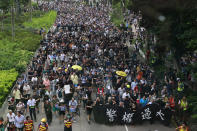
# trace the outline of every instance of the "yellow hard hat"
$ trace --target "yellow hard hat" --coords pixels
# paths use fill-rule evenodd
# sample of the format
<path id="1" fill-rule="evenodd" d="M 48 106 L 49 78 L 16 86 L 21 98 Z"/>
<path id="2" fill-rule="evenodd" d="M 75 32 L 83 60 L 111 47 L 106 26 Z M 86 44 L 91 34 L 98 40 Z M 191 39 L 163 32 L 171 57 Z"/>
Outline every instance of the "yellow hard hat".
<path id="1" fill-rule="evenodd" d="M 41 121 L 42 122 L 46 122 L 47 121 L 46 118 L 42 118 Z"/>

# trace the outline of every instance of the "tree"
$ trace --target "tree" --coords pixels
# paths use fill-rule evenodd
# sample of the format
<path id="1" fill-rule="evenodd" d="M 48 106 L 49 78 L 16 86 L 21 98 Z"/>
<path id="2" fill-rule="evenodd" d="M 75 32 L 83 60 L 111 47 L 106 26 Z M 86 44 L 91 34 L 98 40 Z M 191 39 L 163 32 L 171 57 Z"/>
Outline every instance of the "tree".
<path id="1" fill-rule="evenodd" d="M 155 46 L 155 51 L 158 56 L 160 59 L 164 59 L 167 53 L 171 51 L 172 52 L 174 57 L 175 63 L 179 69 L 180 64 L 180 58 L 185 55 L 192 54 L 196 49 L 197 51 L 197 36 L 196 38 L 197 30 L 197 19 L 196 21 L 197 15 L 197 1 L 195 0 L 186 0 L 188 1 L 182 0 L 132 0 L 130 1 L 132 2 L 128 3 L 127 8 L 136 12 L 142 11 L 141 12 L 143 18 L 142 22 L 140 24 L 144 27 L 150 32 L 155 34 L 158 37 L 157 42 Z M 114 0 L 114 3 L 120 2 L 122 0 Z"/>
<path id="2" fill-rule="evenodd" d="M 171 50 L 174 54 L 178 67 L 179 65 L 179 61 L 182 56 L 186 54 L 191 53 L 197 49 L 197 39 L 195 36 L 197 32 L 196 17 L 197 19 L 197 7 L 196 9 L 197 1 L 195 0 L 186 0 L 188 1 L 182 0 L 141 0 L 139 1 L 133 0 L 133 9 L 141 11 L 144 19 L 142 23 L 140 23 L 148 29 L 148 30 L 152 30 L 158 37 L 158 42 L 156 46 L 156 52 L 157 52 L 159 56 L 165 56 L 165 53 Z"/>
<path id="3" fill-rule="evenodd" d="M 4 29 L 4 22 L 3 24 L 4 20 L 4 16 L 8 9 L 10 4 L 10 1 L 8 0 L 1 0 L 0 3 L 0 8 L 2 15 L 2 17 L 0 18 L 2 26 L 1 27 L 2 32 Z"/>

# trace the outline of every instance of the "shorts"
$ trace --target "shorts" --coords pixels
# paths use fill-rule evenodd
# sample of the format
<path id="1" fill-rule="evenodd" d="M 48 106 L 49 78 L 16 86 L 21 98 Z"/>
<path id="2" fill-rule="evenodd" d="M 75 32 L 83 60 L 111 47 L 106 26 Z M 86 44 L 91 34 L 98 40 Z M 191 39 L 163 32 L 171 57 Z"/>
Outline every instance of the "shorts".
<path id="1" fill-rule="evenodd" d="M 92 109 L 87 109 L 87 115 L 91 115 Z"/>
<path id="2" fill-rule="evenodd" d="M 81 83 L 83 84 L 80 86 L 85 87 L 88 85 L 86 83 Z"/>
<path id="3" fill-rule="evenodd" d="M 59 115 L 65 115 L 65 111 L 59 111 Z"/>

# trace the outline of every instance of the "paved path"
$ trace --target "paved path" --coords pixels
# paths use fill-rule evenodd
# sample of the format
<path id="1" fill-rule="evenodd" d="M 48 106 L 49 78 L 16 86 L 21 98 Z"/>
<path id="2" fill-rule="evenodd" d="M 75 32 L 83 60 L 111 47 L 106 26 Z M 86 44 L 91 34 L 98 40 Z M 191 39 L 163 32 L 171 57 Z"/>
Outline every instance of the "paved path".
<path id="1" fill-rule="evenodd" d="M 157 123 L 157 122 L 151 125 L 151 124 L 148 123 L 150 122 L 146 122 L 141 125 L 131 126 L 109 126 L 101 124 L 98 124 L 94 122 L 91 122 L 91 124 L 88 124 L 86 116 L 86 114 L 82 108 L 81 111 L 81 116 L 79 121 L 75 123 L 73 123 L 73 131 L 157 131 L 174 131 L 174 128 L 167 127 L 162 125 L 161 123 Z M 49 127 L 49 131 L 63 131 L 64 126 L 62 121 L 61 124 L 57 116 L 53 115 L 53 120 L 52 124 Z M 38 120 L 41 120 L 42 117 L 45 117 L 45 114 L 43 113 L 39 113 L 41 114 L 37 114 Z M 36 130 L 40 121 L 37 121 L 35 124 Z"/>

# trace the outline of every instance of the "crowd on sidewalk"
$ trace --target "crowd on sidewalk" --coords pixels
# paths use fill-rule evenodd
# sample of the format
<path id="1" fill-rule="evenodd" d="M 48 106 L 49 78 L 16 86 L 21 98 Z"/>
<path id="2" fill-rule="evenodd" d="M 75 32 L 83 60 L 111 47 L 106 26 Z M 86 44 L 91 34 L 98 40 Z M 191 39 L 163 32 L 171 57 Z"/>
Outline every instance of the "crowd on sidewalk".
<path id="1" fill-rule="evenodd" d="M 37 54 L 33 59 L 28 68 L 28 74 L 18 79 L 17 83 L 13 92 L 12 96 L 9 101 L 9 113 L 7 114 L 8 128 L 11 131 L 16 129 L 20 131 L 28 131 L 33 130 L 33 123 L 37 121 L 37 114 L 44 110 L 47 117 L 42 119 L 37 130 L 42 131 L 46 131 L 50 126 L 53 116 L 59 113 L 60 124 L 64 122 L 64 131 L 72 131 L 72 124 L 75 120 L 77 110 L 79 110 L 79 105 L 86 109 L 88 122 L 90 123 L 93 106 L 106 104 L 114 106 L 119 106 L 126 109 L 137 110 L 151 104 L 155 103 L 164 108 L 168 108 L 171 110 L 175 120 L 180 116 L 181 121 L 185 122 L 187 119 L 188 104 L 187 99 L 184 95 L 184 84 L 176 75 L 173 71 L 169 72 L 165 75 L 164 85 L 160 85 L 160 81 L 156 77 L 148 64 L 141 63 L 137 56 L 138 51 L 134 50 L 130 55 L 126 42 L 128 38 L 133 38 L 132 33 L 128 30 L 118 30 L 110 21 L 109 13 L 111 8 L 101 3 L 94 6 L 89 6 L 80 2 L 63 1 L 56 2 L 54 6 L 58 13 L 55 25 L 55 30 L 48 32 L 46 37 L 42 42 Z M 122 71 L 127 74 L 122 76 L 116 71 Z M 178 97 L 174 97 L 176 91 Z M 170 121 L 165 125 L 169 126 Z M 39 110 L 39 105 L 43 106 Z M 3 120 L 0 120 L 0 126 L 1 124 Z"/>

